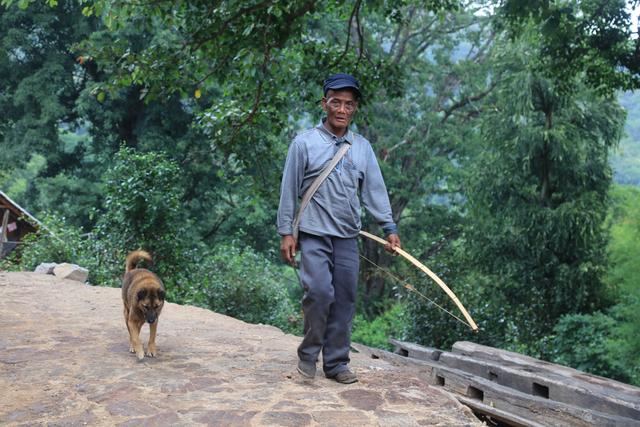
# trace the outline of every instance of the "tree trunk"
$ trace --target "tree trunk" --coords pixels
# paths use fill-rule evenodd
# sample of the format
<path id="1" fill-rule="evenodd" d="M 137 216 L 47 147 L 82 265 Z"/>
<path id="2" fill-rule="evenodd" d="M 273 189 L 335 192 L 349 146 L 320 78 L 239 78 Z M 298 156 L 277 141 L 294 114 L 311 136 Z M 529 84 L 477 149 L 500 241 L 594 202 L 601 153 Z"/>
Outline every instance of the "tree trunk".
<path id="1" fill-rule="evenodd" d="M 547 137 L 543 143 L 542 157 L 541 186 L 540 196 L 541 202 L 544 206 L 548 206 L 550 202 L 551 192 L 550 176 L 551 168 L 549 156 L 549 141 Z M 552 125 L 552 111 L 545 111 L 545 130 L 550 132 Z"/>

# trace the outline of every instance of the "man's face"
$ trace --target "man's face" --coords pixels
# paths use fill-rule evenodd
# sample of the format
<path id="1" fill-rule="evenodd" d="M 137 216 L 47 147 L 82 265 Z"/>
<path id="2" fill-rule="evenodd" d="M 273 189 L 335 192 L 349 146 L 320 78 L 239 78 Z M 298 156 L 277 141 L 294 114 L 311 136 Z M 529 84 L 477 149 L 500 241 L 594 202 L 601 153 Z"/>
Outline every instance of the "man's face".
<path id="1" fill-rule="evenodd" d="M 351 122 L 353 115 L 357 108 L 357 99 L 355 95 L 352 91 L 348 90 L 329 90 L 324 98 L 322 98 L 322 108 L 327 114 L 327 119 L 325 123 L 330 131 L 341 137 Z"/>

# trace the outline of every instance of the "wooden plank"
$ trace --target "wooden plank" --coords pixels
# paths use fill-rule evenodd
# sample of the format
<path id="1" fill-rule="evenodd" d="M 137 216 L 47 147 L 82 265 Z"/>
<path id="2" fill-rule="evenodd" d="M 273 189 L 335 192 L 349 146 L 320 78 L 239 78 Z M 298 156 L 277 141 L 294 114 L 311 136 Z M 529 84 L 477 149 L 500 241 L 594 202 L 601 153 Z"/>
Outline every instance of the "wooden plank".
<path id="1" fill-rule="evenodd" d="M 0 238 L 0 259 L 5 257 L 12 249 L 7 242 L 8 241 L 7 236 L 7 229 L 8 221 L 10 213 L 9 209 L 5 209 L 3 215 L 1 227 Z"/>
<path id="2" fill-rule="evenodd" d="M 608 396 L 628 408 L 640 414 L 640 388 L 610 379 L 582 372 L 572 368 L 555 364 L 508 351 L 485 346 L 469 342 L 458 342 L 453 345 L 452 352 L 475 359 L 490 361 L 509 368 L 536 372 L 542 375 L 547 375 L 555 380 L 584 390 L 588 393 L 603 396 Z"/>
<path id="3" fill-rule="evenodd" d="M 395 353 L 408 357 L 421 360 L 432 360 L 437 361 L 440 357 L 443 351 L 435 348 L 421 346 L 417 344 L 400 341 L 390 337 L 389 342 L 395 346 Z"/>
<path id="4" fill-rule="evenodd" d="M 611 380 L 583 373 L 574 369 L 542 361 L 519 354 L 466 342 L 454 344 L 454 349 L 458 349 L 461 353 L 451 353 L 402 341 L 390 339 L 399 353 L 422 360 L 437 360 L 444 365 L 470 373 L 522 392 L 570 404 L 575 406 L 594 409 L 606 413 L 628 417 L 634 419 L 640 419 L 640 396 L 636 397 L 640 389 Z M 480 355 L 479 358 L 462 355 L 462 350 L 466 354 Z M 620 389 L 626 391 L 620 394 Z"/>
<path id="5" fill-rule="evenodd" d="M 555 401 L 521 392 L 501 385 L 484 378 L 454 368 L 448 367 L 437 361 L 412 359 L 381 350 L 358 346 L 357 349 L 362 352 L 366 351 L 371 357 L 383 359 L 395 365 L 415 369 L 415 373 L 430 384 L 442 387 L 446 390 L 463 398 L 458 400 L 464 403 L 470 399 L 479 404 L 486 405 L 498 411 L 502 414 L 512 414 L 514 426 L 526 419 L 531 425 L 558 426 L 563 425 L 581 427 L 592 427 L 596 426 L 611 427 L 623 426 L 634 427 L 640 427 L 640 421 L 633 419 L 616 415 L 608 414 L 586 408 L 581 408 L 565 403 Z"/>
<path id="6" fill-rule="evenodd" d="M 455 393 L 451 393 L 458 401 L 472 409 L 473 413 L 487 415 L 496 420 L 514 427 L 544 427 L 544 425 L 532 421 L 498 409 L 479 401 L 476 399 L 469 398 Z"/>
<path id="7" fill-rule="evenodd" d="M 514 415 L 520 419 L 526 419 L 532 422 L 545 426 L 606 427 L 640 427 L 640 421 L 616 415 L 602 413 L 588 408 L 581 408 L 561 402 L 557 402 L 526 394 L 455 369 L 447 368 L 434 368 L 434 374 L 442 379 L 438 381 L 444 388 L 464 397 L 497 409 L 505 413 Z"/>
<path id="8" fill-rule="evenodd" d="M 8 209 L 5 209 L 3 215 L 0 238 L 0 243 L 3 243 L 7 241 L 7 228 L 10 212 Z"/>
<path id="9" fill-rule="evenodd" d="M 583 408 L 587 408 L 614 415 L 618 415 L 630 418 L 640 419 L 640 411 L 632 404 L 620 399 L 615 395 L 608 392 L 603 393 L 583 387 L 583 383 L 577 383 L 565 377 L 557 375 L 552 372 L 538 372 L 535 367 L 528 369 L 515 368 L 484 360 L 480 360 L 453 353 L 442 353 L 439 362 L 446 366 L 460 370 L 484 378 L 501 385 L 529 394 Z"/>

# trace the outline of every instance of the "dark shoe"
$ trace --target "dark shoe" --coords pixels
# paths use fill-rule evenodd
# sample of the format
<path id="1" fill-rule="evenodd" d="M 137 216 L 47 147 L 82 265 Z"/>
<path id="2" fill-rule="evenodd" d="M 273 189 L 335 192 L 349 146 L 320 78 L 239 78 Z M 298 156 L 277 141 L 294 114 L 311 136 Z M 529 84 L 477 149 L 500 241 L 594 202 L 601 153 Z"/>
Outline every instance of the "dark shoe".
<path id="1" fill-rule="evenodd" d="M 334 380 L 339 383 L 346 384 L 350 384 L 354 383 L 358 381 L 357 375 L 349 370 L 348 369 L 343 371 L 342 371 L 335 375 L 336 376 L 329 377 L 329 378 Z"/>
<path id="2" fill-rule="evenodd" d="M 299 360 L 297 368 L 298 372 L 303 376 L 307 378 L 314 378 L 316 374 L 316 364 L 313 362 Z"/>

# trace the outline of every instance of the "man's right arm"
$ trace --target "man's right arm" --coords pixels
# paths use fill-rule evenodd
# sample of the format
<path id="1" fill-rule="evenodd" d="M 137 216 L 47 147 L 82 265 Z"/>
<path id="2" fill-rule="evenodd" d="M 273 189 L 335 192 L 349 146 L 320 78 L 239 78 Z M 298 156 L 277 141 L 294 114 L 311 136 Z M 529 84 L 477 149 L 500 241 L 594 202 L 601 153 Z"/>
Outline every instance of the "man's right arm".
<path id="1" fill-rule="evenodd" d="M 305 162 L 303 149 L 295 139 L 290 145 L 283 173 L 281 186 L 280 201 L 277 216 L 277 231 L 282 237 L 281 245 L 280 249 L 282 258 L 289 263 L 293 263 L 297 243 L 293 237 L 293 224 L 302 181 L 304 177 L 304 170 Z"/>

